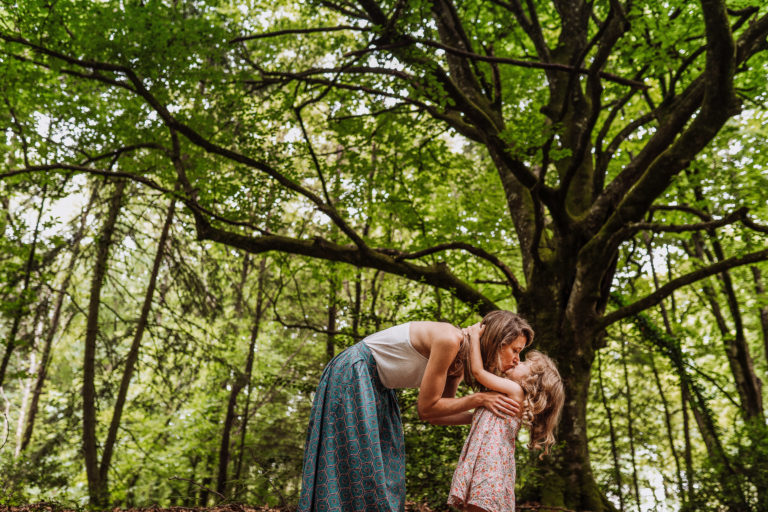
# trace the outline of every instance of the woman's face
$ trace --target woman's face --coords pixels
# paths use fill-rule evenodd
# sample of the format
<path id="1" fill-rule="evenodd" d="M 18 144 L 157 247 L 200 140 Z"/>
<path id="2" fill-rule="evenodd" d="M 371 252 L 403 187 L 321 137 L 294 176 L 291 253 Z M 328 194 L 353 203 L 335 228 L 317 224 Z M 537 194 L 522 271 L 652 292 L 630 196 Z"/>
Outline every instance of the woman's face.
<path id="1" fill-rule="evenodd" d="M 525 348 L 526 340 L 525 336 L 521 335 L 512 342 L 501 347 L 499 351 L 499 359 L 500 369 L 502 373 L 506 373 L 510 370 L 514 369 L 520 362 L 519 354 Z"/>

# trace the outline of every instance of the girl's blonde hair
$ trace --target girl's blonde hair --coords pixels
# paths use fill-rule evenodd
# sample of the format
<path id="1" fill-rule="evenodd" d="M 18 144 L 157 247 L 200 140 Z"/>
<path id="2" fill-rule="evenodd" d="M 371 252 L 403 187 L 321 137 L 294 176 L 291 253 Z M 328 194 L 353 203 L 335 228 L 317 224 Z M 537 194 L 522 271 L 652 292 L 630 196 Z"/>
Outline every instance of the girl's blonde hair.
<path id="1" fill-rule="evenodd" d="M 543 449 L 543 453 L 539 457 L 549 453 L 551 447 L 555 442 L 554 431 L 560 419 L 560 415 L 564 404 L 564 387 L 559 372 L 552 359 L 538 351 L 532 350 L 527 353 L 525 361 L 528 365 L 530 373 L 519 382 L 525 393 L 523 407 L 522 422 L 530 429 L 530 441 L 528 445 L 528 449 Z"/>

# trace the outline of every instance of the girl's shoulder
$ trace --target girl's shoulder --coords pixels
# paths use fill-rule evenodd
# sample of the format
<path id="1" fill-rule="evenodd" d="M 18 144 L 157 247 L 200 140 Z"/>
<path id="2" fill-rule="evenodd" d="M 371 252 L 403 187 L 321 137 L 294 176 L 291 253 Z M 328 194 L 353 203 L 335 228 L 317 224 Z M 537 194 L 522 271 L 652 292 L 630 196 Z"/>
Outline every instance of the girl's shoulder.
<path id="1" fill-rule="evenodd" d="M 507 393 L 509 397 L 521 403 L 524 399 L 525 395 L 523 388 L 515 380 L 507 379 L 510 383 Z"/>

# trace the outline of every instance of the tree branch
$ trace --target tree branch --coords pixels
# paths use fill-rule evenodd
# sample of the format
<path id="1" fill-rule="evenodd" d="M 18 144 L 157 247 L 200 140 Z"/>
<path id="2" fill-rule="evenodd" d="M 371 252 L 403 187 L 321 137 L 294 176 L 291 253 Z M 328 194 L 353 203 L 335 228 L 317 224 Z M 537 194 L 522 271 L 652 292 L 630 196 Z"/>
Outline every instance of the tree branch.
<path id="1" fill-rule="evenodd" d="M 352 25 L 338 25 L 340 26 L 329 27 L 325 27 L 288 29 L 240 37 L 234 38 L 227 42 L 230 44 L 265 38 L 275 37 L 283 35 L 316 33 L 321 32 L 328 32 L 348 30 L 368 32 L 367 31 L 371 30 L 365 27 L 360 27 Z"/>
<path id="2" fill-rule="evenodd" d="M 464 242 L 448 242 L 418 251 L 411 253 L 403 253 L 399 251 L 388 249 L 379 249 L 380 252 L 394 256 L 395 261 L 402 261 L 408 259 L 415 259 L 442 251 L 456 249 L 463 250 L 488 261 L 502 271 L 507 280 L 507 284 L 512 287 L 514 296 L 518 298 L 522 295 L 523 291 L 517 279 L 511 269 L 496 256 L 488 252 L 483 249 Z"/>
<path id="3" fill-rule="evenodd" d="M 672 176 L 683 168 L 697 152 L 711 140 L 725 121 L 737 111 L 738 105 L 733 89 L 733 78 L 736 66 L 743 66 L 752 55 L 768 47 L 764 40 L 768 31 L 768 14 L 751 24 L 734 43 L 724 5 L 717 0 L 702 0 L 707 36 L 705 71 L 691 83 L 675 102 L 663 105 L 665 117 L 664 121 L 642 150 L 597 198 L 583 224 L 589 226 L 602 222 L 602 217 L 622 201 L 627 206 L 632 202 L 638 201 L 646 203 L 643 207 L 633 208 L 632 215 L 623 214 L 624 218 L 639 219 L 652 200 L 665 188 Z M 698 109 L 699 113 L 689 125 L 688 121 Z M 626 197 L 632 189 L 631 198 Z M 642 181 L 644 186 L 636 187 Z"/>
<path id="4" fill-rule="evenodd" d="M 638 222 L 628 224 L 624 233 L 629 232 L 635 233 L 642 230 L 656 232 L 674 232 L 678 233 L 692 231 L 708 230 L 732 224 L 735 222 L 744 220 L 749 209 L 747 207 L 743 207 L 719 219 L 712 220 L 711 218 L 704 222 L 684 225 L 669 225 L 647 222 Z"/>
<path id="5" fill-rule="evenodd" d="M 505 57 L 500 57 L 492 55 L 483 55 L 448 46 L 436 41 L 421 39 L 414 39 L 415 42 L 431 47 L 444 50 L 449 53 L 480 61 L 514 65 L 520 67 L 589 75 L 595 72 L 591 70 L 581 67 L 576 67 L 564 64 L 543 62 L 535 62 Z M 597 74 L 600 78 L 623 85 L 641 89 L 648 89 L 648 85 L 639 81 L 622 77 L 609 73 L 600 71 Z"/>
<path id="6" fill-rule="evenodd" d="M 399 261 L 379 250 L 362 250 L 354 246 L 337 244 L 318 237 L 313 240 L 303 240 L 277 235 L 254 237 L 226 231 L 204 222 L 198 225 L 198 239 L 209 240 L 245 250 L 254 254 L 276 251 L 349 264 L 358 267 L 377 269 L 415 281 L 429 284 L 448 291 L 461 301 L 478 308 L 481 314 L 498 308 L 493 302 L 450 272 L 445 264 L 425 266 L 416 265 L 403 261 Z"/>
<path id="7" fill-rule="evenodd" d="M 125 75 L 133 86 L 133 92 L 144 99 L 155 111 L 169 128 L 182 134 L 191 142 L 209 153 L 218 155 L 247 166 L 261 171 L 270 176 L 283 186 L 309 199 L 323 213 L 327 216 L 359 247 L 363 250 L 368 250 L 364 242 L 331 205 L 324 203 L 322 199 L 308 189 L 294 182 L 265 162 L 241 154 L 212 142 L 187 125 L 175 118 L 170 112 L 146 87 L 143 82 L 133 70 L 125 66 L 90 60 L 78 59 L 35 44 L 21 37 L 7 35 L 0 33 L 0 39 L 21 44 L 48 56 L 85 68 L 115 72 Z M 84 76 L 112 85 L 119 85 L 112 79 L 96 74 Z"/>
<path id="8" fill-rule="evenodd" d="M 174 190 L 166 188 L 149 178 L 128 172 L 114 171 L 93 168 L 75 164 L 56 163 L 46 165 L 32 166 L 21 169 L 13 169 L 0 174 L 0 180 L 26 173 L 43 172 L 77 172 L 99 176 L 108 177 L 126 178 L 144 185 L 150 188 L 182 202 L 194 212 L 202 213 L 214 219 L 233 226 L 245 227 L 265 235 L 271 235 L 268 231 L 245 221 L 237 221 L 226 218 L 215 212 L 200 205 L 189 197 L 185 196 Z"/>
<path id="9" fill-rule="evenodd" d="M 768 259 L 768 248 L 739 257 L 731 257 L 672 280 L 644 298 L 605 315 L 597 321 L 597 328 L 601 330 L 621 319 L 634 315 L 659 303 L 677 289 L 702 279 L 735 267 Z"/>

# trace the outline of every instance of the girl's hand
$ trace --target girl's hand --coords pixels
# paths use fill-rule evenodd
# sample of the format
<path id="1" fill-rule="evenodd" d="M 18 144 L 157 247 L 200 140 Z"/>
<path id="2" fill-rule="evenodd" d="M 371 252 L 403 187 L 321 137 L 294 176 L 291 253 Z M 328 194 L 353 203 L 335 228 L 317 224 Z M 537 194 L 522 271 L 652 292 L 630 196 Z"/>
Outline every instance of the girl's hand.
<path id="1" fill-rule="evenodd" d="M 479 322 L 468 327 L 463 329 L 464 333 L 468 335 L 470 343 L 474 344 L 479 342 L 480 337 L 485 328 L 485 325 Z"/>
<path id="2" fill-rule="evenodd" d="M 482 395 L 482 406 L 489 410 L 494 414 L 502 418 L 509 416 L 517 416 L 520 411 L 520 406 L 518 402 L 507 396 L 501 393 L 493 392 L 482 392 L 477 394 Z"/>
<path id="3" fill-rule="evenodd" d="M 471 372 L 475 379 L 479 379 L 484 370 L 480 346 L 480 335 L 486 326 L 477 323 L 464 329 L 463 329 L 465 337 L 469 339 L 469 357 Z"/>

